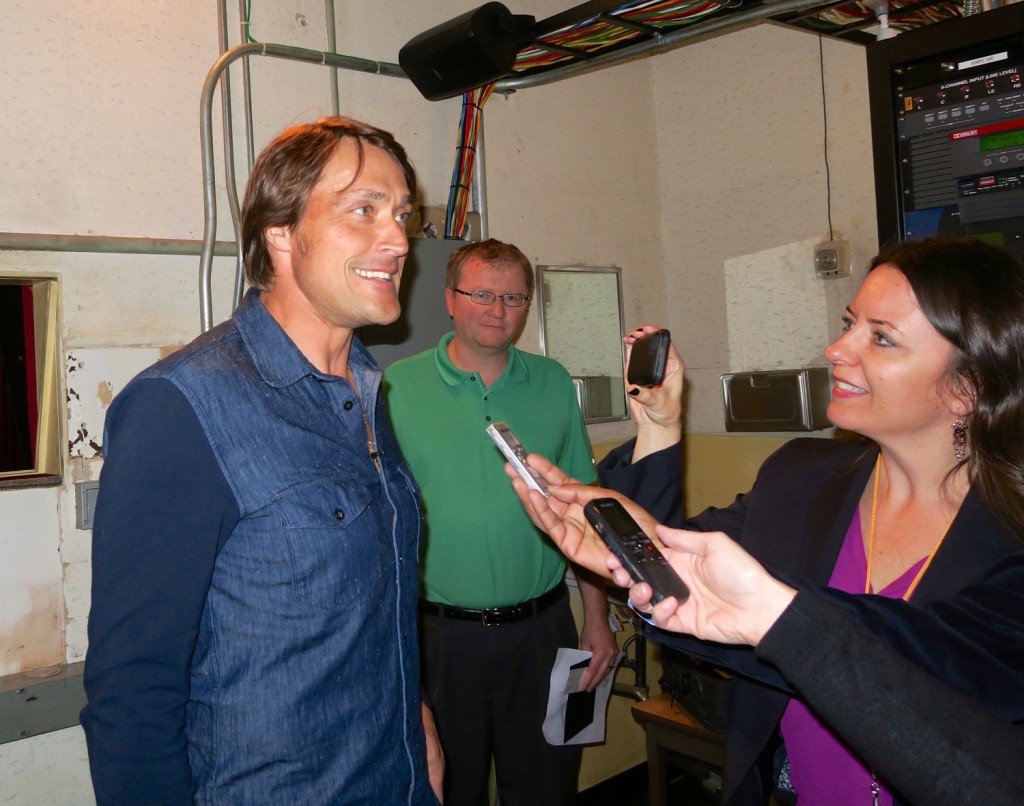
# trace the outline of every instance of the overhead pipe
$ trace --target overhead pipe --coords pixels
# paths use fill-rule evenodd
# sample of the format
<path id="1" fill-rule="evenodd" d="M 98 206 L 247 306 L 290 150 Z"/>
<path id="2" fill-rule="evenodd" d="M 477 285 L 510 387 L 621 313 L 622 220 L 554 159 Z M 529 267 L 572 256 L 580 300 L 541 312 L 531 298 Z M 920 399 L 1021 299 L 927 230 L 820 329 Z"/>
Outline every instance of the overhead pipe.
<path id="1" fill-rule="evenodd" d="M 235 47 L 221 55 L 207 75 L 201 94 L 200 107 L 200 137 L 201 141 L 204 205 L 204 231 L 199 278 L 201 328 L 204 333 L 212 327 L 212 258 L 216 235 L 217 215 L 212 122 L 212 98 L 221 74 L 235 60 L 249 56 L 267 56 L 398 78 L 407 77 L 399 65 L 295 47 L 269 43 L 247 43 Z"/>
<path id="2" fill-rule="evenodd" d="M 0 251 L 36 251 L 131 254 L 199 256 L 205 252 L 206 245 L 203 241 L 192 239 L 171 239 L 77 235 L 12 232 L 1 232 L 0 237 Z M 212 254 L 218 256 L 233 256 L 238 253 L 235 242 L 218 241 L 213 244 Z"/>

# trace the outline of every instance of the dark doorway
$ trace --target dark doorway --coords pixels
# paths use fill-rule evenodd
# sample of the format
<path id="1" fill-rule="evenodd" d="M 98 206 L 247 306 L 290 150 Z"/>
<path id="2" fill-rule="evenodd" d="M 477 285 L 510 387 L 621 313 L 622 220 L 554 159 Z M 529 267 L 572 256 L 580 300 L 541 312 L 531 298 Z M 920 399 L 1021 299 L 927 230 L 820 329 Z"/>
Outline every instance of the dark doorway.
<path id="1" fill-rule="evenodd" d="M 34 449 L 38 420 L 34 323 L 31 285 L 0 284 L 0 472 L 31 470 L 34 466 Z"/>

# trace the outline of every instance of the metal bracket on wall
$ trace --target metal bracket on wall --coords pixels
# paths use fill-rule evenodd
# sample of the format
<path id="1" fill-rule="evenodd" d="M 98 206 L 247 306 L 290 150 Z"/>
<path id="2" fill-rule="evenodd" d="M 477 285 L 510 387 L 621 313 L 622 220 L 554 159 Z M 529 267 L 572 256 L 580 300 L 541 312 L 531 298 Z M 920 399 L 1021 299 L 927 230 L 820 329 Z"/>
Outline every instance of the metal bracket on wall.
<path id="1" fill-rule="evenodd" d="M 82 681 L 84 662 L 79 662 L 54 669 L 52 676 L 38 677 L 43 670 L 0 677 L 0 744 L 18 740 L 74 726 L 79 724 L 79 713 L 87 702 Z"/>
<path id="2" fill-rule="evenodd" d="M 443 207 L 422 207 L 420 211 L 420 228 L 424 237 L 442 239 L 444 236 L 447 210 Z M 481 237 L 481 217 L 479 212 L 472 211 L 467 214 L 465 227 L 460 236 L 460 240 L 471 241 L 479 241 Z"/>

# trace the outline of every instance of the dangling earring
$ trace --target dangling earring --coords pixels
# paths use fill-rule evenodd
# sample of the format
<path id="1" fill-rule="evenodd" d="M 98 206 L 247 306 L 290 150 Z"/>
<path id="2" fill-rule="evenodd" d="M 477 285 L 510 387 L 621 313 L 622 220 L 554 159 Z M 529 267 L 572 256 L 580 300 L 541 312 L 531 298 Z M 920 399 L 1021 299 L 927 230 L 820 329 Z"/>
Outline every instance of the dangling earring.
<path id="1" fill-rule="evenodd" d="M 962 463 L 966 457 L 967 427 L 963 419 L 957 419 L 952 425 L 954 454 L 958 463 Z"/>

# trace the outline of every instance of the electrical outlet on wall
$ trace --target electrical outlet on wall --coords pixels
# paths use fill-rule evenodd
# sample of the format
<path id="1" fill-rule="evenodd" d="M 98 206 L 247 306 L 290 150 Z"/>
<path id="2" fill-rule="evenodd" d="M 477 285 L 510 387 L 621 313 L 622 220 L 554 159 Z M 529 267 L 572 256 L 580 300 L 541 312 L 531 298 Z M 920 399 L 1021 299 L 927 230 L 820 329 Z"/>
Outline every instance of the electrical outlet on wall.
<path id="1" fill-rule="evenodd" d="M 816 244 L 813 251 L 813 259 L 814 267 L 817 277 L 821 279 L 831 279 L 851 276 L 851 257 L 850 242 L 843 240 L 836 240 Z"/>
<path id="2" fill-rule="evenodd" d="M 96 501 L 98 495 L 99 481 L 84 481 L 75 483 L 76 505 L 76 529 L 89 530 L 93 529 L 93 523 Z"/>

